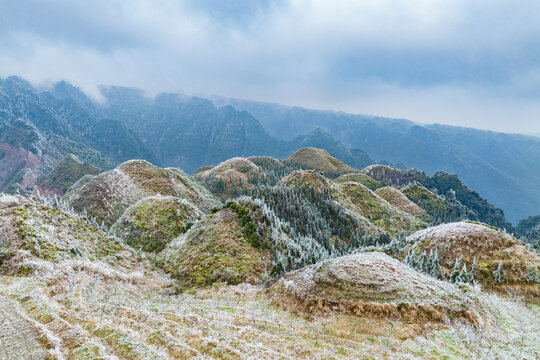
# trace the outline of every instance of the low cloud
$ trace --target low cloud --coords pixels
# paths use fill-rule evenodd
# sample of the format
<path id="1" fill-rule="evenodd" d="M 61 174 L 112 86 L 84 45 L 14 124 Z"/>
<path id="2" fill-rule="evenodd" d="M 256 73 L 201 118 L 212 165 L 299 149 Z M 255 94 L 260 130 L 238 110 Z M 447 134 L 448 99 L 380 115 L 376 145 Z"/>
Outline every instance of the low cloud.
<path id="1" fill-rule="evenodd" d="M 540 4 L 536 1 L 404 1 L 375 0 L 353 1 L 232 1 L 100 0 L 84 4 L 66 0 L 30 0 L 0 3 L 0 71 L 3 76 L 18 74 L 37 84 L 66 79 L 96 96 L 99 83 L 140 87 L 151 93 L 163 91 L 211 94 L 279 102 L 289 104 L 407 118 L 424 123 L 439 122 L 516 132 L 540 133 L 538 96 L 540 92 L 539 44 L 540 24 L 534 14 L 540 14 Z"/>

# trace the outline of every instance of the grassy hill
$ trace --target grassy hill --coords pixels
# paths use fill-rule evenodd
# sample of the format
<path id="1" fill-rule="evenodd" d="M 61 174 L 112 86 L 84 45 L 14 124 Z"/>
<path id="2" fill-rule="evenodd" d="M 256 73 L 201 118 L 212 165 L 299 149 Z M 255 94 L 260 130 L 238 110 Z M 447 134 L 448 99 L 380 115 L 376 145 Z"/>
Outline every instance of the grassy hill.
<path id="1" fill-rule="evenodd" d="M 85 175 L 96 175 L 103 171 L 91 164 L 83 164 L 76 156 L 69 154 L 48 174 L 45 177 L 42 181 L 38 181 L 39 188 L 41 193 L 45 191 L 55 193 L 62 195 L 77 181 Z"/>
<path id="2" fill-rule="evenodd" d="M 0 329 L 0 353 L 8 354 L 6 358 L 125 359 L 242 358 L 334 358 L 339 359 L 362 358 L 366 353 L 393 358 L 475 358 L 480 356 L 533 359 L 538 356 L 538 308 L 513 297 L 499 297 L 479 288 L 437 280 L 369 247 L 360 247 L 364 252 L 344 255 L 327 253 L 327 257 L 310 258 L 325 251 L 312 237 L 298 235 L 299 223 L 290 225 L 261 201 L 245 197 L 213 211 L 168 243 L 153 262 L 128 244 L 129 234 L 125 239 L 112 235 L 87 218 L 73 213 L 62 202 L 20 196 L 0 195 L 0 304 L 3 325 Z M 177 197 L 156 195 L 133 205 L 124 214 L 126 219 L 146 219 L 146 230 L 161 231 L 168 212 L 161 214 Z M 284 275 L 269 272 L 277 265 L 293 260 L 297 270 Z M 498 245 L 504 257 L 504 246 L 509 245 L 510 257 L 504 261 L 515 261 L 516 243 L 503 239 Z M 126 173 L 146 172 L 145 168 L 130 163 Z M 152 203 L 152 213 L 139 212 Z M 267 273 L 274 280 L 265 285 Z M 135 181 L 147 183 L 149 179 L 143 177 Z"/>
<path id="3" fill-rule="evenodd" d="M 309 148 L 306 148 L 299 150 L 286 159 L 285 162 L 286 162 L 305 169 L 317 170 L 323 173 L 336 175 L 346 173 L 354 172 L 355 170 L 341 161 L 333 157 L 325 149 Z"/>
<path id="4" fill-rule="evenodd" d="M 478 281 L 487 289 L 492 289 L 502 292 L 511 292 L 527 296 L 537 302 L 540 296 L 540 257 L 535 253 L 527 249 L 524 244 L 502 231 L 482 224 L 461 222 L 445 224 L 419 231 L 407 238 L 413 244 L 405 248 L 405 252 L 409 250 L 417 254 L 437 248 L 441 266 L 445 272 L 445 277 L 449 277 L 457 259 L 461 258 L 470 271 L 475 258 L 477 263 L 476 268 Z M 496 279 L 495 273 L 500 263 L 504 274 L 502 281 Z"/>
<path id="5" fill-rule="evenodd" d="M 154 166 L 144 160 L 133 160 L 123 163 L 114 169 L 98 175 L 90 179 L 86 179 L 84 184 L 76 183 L 66 194 L 64 198 L 69 205 L 79 212 L 85 211 L 89 217 L 94 218 L 99 222 L 103 222 L 108 226 L 114 224 L 122 215 L 127 208 L 145 197 L 159 194 L 172 196 L 187 200 L 198 209 L 203 212 L 207 212 L 219 203 L 208 190 L 194 181 L 180 170 L 172 168 L 165 169 Z"/>

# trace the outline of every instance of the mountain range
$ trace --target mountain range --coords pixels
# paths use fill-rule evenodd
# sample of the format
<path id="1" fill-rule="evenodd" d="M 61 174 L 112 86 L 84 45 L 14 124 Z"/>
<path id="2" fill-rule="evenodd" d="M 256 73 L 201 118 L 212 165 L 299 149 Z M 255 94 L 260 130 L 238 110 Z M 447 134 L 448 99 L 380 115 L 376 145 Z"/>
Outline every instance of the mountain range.
<path id="1" fill-rule="evenodd" d="M 0 80 L 0 145 L 3 159 L 0 163 L 1 191 L 19 184 L 22 191 L 30 191 L 35 181 L 49 172 L 68 154 L 74 154 L 82 161 L 106 170 L 127 159 L 140 158 L 157 165 L 179 167 L 190 173 L 202 166 L 215 165 L 231 157 L 265 155 L 283 159 L 302 147 L 321 147 L 353 168 L 361 169 L 376 162 L 422 170 L 431 175 L 438 171 L 459 174 L 459 178 L 489 201 L 504 210 L 508 219 L 514 222 L 540 212 L 540 139 L 532 136 L 509 134 L 440 125 L 419 125 L 407 120 L 306 109 L 259 102 L 211 97 L 206 98 L 164 93 L 151 98 L 138 89 L 109 86 L 100 87 L 105 102 L 97 103 L 76 87 L 66 82 L 60 82 L 48 88 L 38 89 L 17 76 Z"/>

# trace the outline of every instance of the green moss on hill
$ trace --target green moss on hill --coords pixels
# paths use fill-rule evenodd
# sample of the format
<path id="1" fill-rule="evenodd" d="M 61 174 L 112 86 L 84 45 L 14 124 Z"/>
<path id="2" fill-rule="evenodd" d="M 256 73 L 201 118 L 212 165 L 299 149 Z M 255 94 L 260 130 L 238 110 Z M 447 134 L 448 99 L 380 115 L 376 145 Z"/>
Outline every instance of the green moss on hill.
<path id="1" fill-rule="evenodd" d="M 102 260 L 125 249 L 121 244 L 110 237 L 101 230 L 82 219 L 59 209 L 43 205 L 30 199 L 18 197 L 18 203 L 8 207 L 0 207 L 0 230 L 3 234 L 0 238 L 0 249 L 3 254 L 9 254 L 4 257 L 4 272 L 11 273 L 27 274 L 33 271 L 35 265 L 28 265 L 28 260 L 35 258 L 56 262 L 69 259 L 83 258 L 91 261 Z"/>
<path id="2" fill-rule="evenodd" d="M 382 183 L 365 174 L 361 173 L 353 173 L 349 174 L 346 174 L 339 177 L 334 180 L 335 182 L 340 183 L 352 181 L 350 182 L 356 182 L 360 183 L 368 188 L 373 191 L 379 188 L 384 186 Z"/>
<path id="3" fill-rule="evenodd" d="M 223 282 L 231 284 L 237 284 L 242 282 L 259 283 L 266 273 L 265 269 L 268 265 L 263 258 L 262 253 L 252 245 L 252 241 L 246 231 L 246 225 L 242 225 L 242 220 L 237 213 L 230 209 L 226 208 L 207 216 L 184 234 L 170 243 L 159 256 L 158 263 L 165 271 L 176 277 L 182 286 L 186 287 L 211 285 L 217 282 Z"/>
<path id="4" fill-rule="evenodd" d="M 341 193 L 340 200 L 346 204 L 352 204 L 352 210 L 357 211 L 375 225 L 394 234 L 402 230 L 409 233 L 426 227 L 428 225 L 418 218 L 395 208 L 386 201 L 378 196 L 362 184 L 353 182 L 340 183 L 339 189 Z"/>
<path id="5" fill-rule="evenodd" d="M 73 155 L 68 155 L 49 173 L 39 185 L 53 189 L 59 189 L 64 194 L 76 181 L 86 175 L 98 175 L 102 170 L 90 164 L 83 164 L 78 158 Z"/>
<path id="6" fill-rule="evenodd" d="M 86 211 L 89 216 L 108 226 L 114 224 L 127 208 L 143 198 L 159 194 L 172 196 L 187 200 L 202 212 L 206 212 L 219 204 L 216 198 L 205 188 L 194 181 L 180 170 L 173 168 L 162 169 L 142 160 L 132 160 L 122 164 L 115 169 L 98 175 L 83 184 L 77 183 L 63 198 L 78 212 Z"/>
<path id="7" fill-rule="evenodd" d="M 329 154 L 326 150 L 315 148 L 304 148 L 296 152 L 284 161 L 285 162 L 304 169 L 317 170 L 326 174 L 337 175 L 354 172 L 355 169 L 347 165 Z"/>
<path id="8" fill-rule="evenodd" d="M 123 238 L 129 245 L 136 249 L 140 249 L 146 252 L 155 253 L 159 253 L 170 241 L 186 231 L 202 216 L 198 209 L 185 200 L 170 196 L 164 196 L 158 195 L 144 198 L 128 208 L 114 226 L 114 230 L 118 236 Z"/>

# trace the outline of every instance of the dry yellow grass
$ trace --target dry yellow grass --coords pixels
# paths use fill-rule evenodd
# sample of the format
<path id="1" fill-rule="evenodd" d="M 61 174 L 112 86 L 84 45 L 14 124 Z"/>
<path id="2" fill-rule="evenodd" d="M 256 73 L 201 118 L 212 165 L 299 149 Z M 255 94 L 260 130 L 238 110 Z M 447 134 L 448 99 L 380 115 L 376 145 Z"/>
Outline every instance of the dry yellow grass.
<path id="1" fill-rule="evenodd" d="M 429 221 L 429 217 L 427 213 L 417 205 L 406 197 L 401 191 L 391 186 L 379 188 L 373 191 L 380 197 L 388 201 L 391 205 L 400 210 L 422 219 L 425 221 Z"/>
<path id="2" fill-rule="evenodd" d="M 475 256 L 477 261 L 477 278 L 484 288 L 497 291 L 502 294 L 517 295 L 524 295 L 536 303 L 540 303 L 540 258 L 537 254 L 530 250 L 522 243 L 503 231 L 479 223 L 463 222 L 445 224 L 419 231 L 407 238 L 412 244 L 405 248 L 404 254 L 410 250 L 419 253 L 438 247 L 441 267 L 448 273 L 452 271 L 456 258 L 461 257 L 470 271 Z M 496 283 L 493 274 L 500 262 L 502 262 L 506 280 L 502 283 Z"/>
<path id="3" fill-rule="evenodd" d="M 100 229 L 89 226 L 88 233 L 78 232 L 77 222 L 85 222 L 74 214 L 47 211 L 41 204 L 17 197 L 0 197 L 0 207 L 4 213 L 3 221 L 14 216 L 13 210 L 22 206 L 33 206 L 37 210 L 27 209 L 29 216 L 25 221 L 28 238 L 22 239 L 20 233 L 2 231 L 0 245 L 3 250 L 13 244 L 32 244 L 34 239 L 41 239 L 62 249 L 79 248 L 81 254 L 59 251 L 61 255 L 49 257 L 42 252 L 21 249 L 20 254 L 7 260 L 0 276 L 0 298 L 10 303 L 2 315 L 9 314 L 12 323 L 19 322 L 27 335 L 26 344 L 34 344 L 24 351 L 23 358 L 42 359 L 45 351 L 47 359 L 342 359 L 486 359 L 503 358 L 535 359 L 539 357 L 540 309 L 522 303 L 482 293 L 475 294 L 481 307 L 492 314 L 493 324 L 480 331 L 465 323 L 412 323 L 398 319 L 360 317 L 347 314 L 306 318 L 274 304 L 263 287 L 244 284 L 233 286 L 219 286 L 178 293 L 176 281 L 155 267 L 141 255 L 121 244 L 114 253 L 101 253 L 102 243 L 95 240 L 108 238 Z M 34 266 L 29 273 L 6 271 L 24 264 Z"/>

